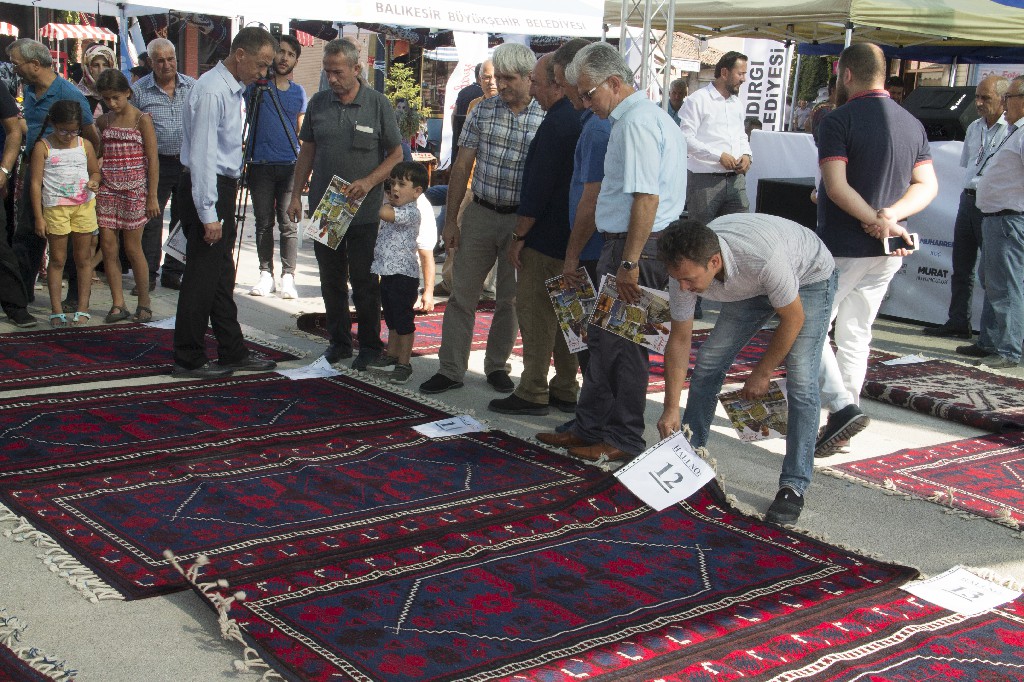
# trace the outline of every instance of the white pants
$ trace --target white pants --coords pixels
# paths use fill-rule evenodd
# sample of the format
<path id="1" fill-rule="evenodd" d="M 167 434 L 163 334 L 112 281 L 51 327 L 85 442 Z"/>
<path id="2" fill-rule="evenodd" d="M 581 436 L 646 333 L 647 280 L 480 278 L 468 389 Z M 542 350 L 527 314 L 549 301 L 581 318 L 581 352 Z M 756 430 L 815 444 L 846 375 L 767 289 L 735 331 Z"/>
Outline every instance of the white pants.
<path id="1" fill-rule="evenodd" d="M 827 338 L 822 352 L 820 373 L 821 403 L 832 414 L 851 404 L 857 405 L 866 373 L 870 345 L 872 324 L 884 299 L 889 283 L 902 264 L 902 258 L 889 256 L 860 258 L 834 258 L 839 275 L 838 284 L 832 310 L 832 320 L 835 325 L 835 340 L 837 351 L 833 351 Z"/>

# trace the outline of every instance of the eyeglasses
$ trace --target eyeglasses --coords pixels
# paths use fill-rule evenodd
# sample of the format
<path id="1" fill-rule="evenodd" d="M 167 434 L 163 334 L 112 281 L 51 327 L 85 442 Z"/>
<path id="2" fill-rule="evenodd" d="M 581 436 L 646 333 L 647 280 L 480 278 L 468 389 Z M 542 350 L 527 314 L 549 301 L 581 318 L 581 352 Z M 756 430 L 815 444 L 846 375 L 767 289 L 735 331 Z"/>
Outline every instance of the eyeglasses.
<path id="1" fill-rule="evenodd" d="M 60 136 L 69 138 L 74 137 L 80 134 L 81 130 L 77 129 L 72 130 L 60 129 L 54 129 L 55 133 Z"/>
<path id="2" fill-rule="evenodd" d="M 593 96 L 598 89 L 605 84 L 609 80 L 610 76 L 600 83 L 589 90 L 585 92 L 580 94 L 581 99 L 586 102 L 592 101 Z"/>
<path id="3" fill-rule="evenodd" d="M 1024 93 L 1019 93 L 1015 94 L 1009 94 L 1003 95 L 1004 99 L 1009 99 L 1019 97 L 1024 97 Z"/>

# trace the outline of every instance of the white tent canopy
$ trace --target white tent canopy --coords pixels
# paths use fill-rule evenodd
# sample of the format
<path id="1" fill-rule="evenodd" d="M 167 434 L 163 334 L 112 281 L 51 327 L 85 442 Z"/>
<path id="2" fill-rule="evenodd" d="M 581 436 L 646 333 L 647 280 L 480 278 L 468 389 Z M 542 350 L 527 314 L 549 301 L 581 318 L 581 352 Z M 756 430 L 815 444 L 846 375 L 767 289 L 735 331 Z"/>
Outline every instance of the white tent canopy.
<path id="1" fill-rule="evenodd" d="M 846 27 L 853 27 L 853 39 L 905 46 L 927 43 L 962 44 L 1019 45 L 1024 31 L 1024 11 L 1015 0 L 774 0 L 677 0 L 675 4 L 675 30 L 709 37 L 730 36 L 783 40 L 791 39 L 801 42 L 843 42 Z M 623 0 L 608 0 L 605 4 L 605 20 L 612 25 L 618 24 Z M 660 24 L 653 24 L 652 28 L 665 28 L 663 19 Z"/>

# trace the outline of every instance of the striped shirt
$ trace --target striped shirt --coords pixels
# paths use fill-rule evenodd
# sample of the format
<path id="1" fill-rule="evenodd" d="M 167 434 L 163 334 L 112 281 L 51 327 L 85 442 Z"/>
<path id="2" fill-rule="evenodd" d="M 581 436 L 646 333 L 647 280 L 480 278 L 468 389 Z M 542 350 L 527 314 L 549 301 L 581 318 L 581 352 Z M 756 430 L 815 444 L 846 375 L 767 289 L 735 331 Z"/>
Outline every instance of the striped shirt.
<path id="1" fill-rule="evenodd" d="M 797 299 L 800 287 L 823 281 L 831 276 L 835 266 L 833 258 L 824 244 L 813 231 L 791 220 L 767 214 L 741 213 L 721 216 L 707 225 L 718 234 L 723 263 L 724 283 L 716 278 L 700 296 L 713 301 L 734 302 L 766 295 L 773 308 L 778 309 L 790 304 Z M 670 278 L 668 287 L 672 319 L 682 321 L 692 319 L 698 293 L 682 291 L 676 279 Z"/>
<path id="2" fill-rule="evenodd" d="M 498 95 L 481 101 L 471 112 L 462 131 L 459 146 L 476 150 L 476 163 L 471 186 L 474 196 L 501 207 L 518 206 L 522 189 L 526 156 L 531 142 L 545 114 L 536 100 L 532 100 L 519 114 L 515 114 Z"/>
<path id="3" fill-rule="evenodd" d="M 181 150 L 182 138 L 182 119 L 184 107 L 190 92 L 197 80 L 178 72 L 174 98 L 170 96 L 156 84 L 152 72 L 132 85 L 132 98 L 134 105 L 142 111 L 151 114 L 157 139 L 158 155 L 178 156 Z"/>

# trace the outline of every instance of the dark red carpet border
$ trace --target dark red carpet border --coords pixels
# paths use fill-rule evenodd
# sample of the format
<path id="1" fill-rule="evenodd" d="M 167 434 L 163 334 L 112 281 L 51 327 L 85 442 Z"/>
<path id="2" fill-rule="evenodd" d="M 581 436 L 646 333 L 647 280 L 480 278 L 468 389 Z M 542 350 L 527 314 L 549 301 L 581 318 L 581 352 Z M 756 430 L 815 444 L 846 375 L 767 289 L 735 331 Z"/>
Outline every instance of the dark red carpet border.
<path id="1" fill-rule="evenodd" d="M 834 465 L 829 468 L 850 477 L 984 517 L 1015 528 L 1024 527 L 1024 433 L 1015 432 L 967 439 L 923 448 L 906 449 L 887 455 Z"/>
<path id="2" fill-rule="evenodd" d="M 859 607 L 867 609 L 892 598 L 896 587 L 917 574 L 913 569 L 879 563 L 722 508 L 708 493 L 698 493 L 691 502 L 655 514 L 619 484 L 548 513 L 462 532 L 456 531 L 420 544 L 316 566 L 301 566 L 276 576 L 229 586 L 246 594 L 245 601 L 230 603 L 230 613 L 248 639 L 282 674 L 304 680 L 405 680 L 409 682 L 498 679 L 546 680 L 581 679 L 589 669 L 610 673 L 606 679 L 654 679 L 679 670 L 741 636 L 765 642 L 801 621 L 829 622 Z M 203 570 L 201 581 L 217 578 L 215 572 Z"/>
<path id="3" fill-rule="evenodd" d="M 350 437 L 398 429 L 443 418 L 449 414 L 409 397 L 345 376 L 294 381 L 277 374 L 267 373 L 201 382 L 185 382 L 0 399 L 0 490 L 28 480 L 61 480 L 76 474 L 96 474 L 132 466 L 149 466 L 156 462 L 211 455 L 223 456 L 282 443 L 295 446 L 305 443 L 322 443 L 341 434 Z"/>
<path id="4" fill-rule="evenodd" d="M 116 380 L 169 374 L 173 366 L 173 330 L 155 328 L 140 324 L 129 323 L 109 326 L 23 332 L 0 334 L 0 390 L 31 388 L 89 382 Z M 296 355 L 271 348 L 252 341 L 246 341 L 247 348 L 257 357 L 280 361 L 295 359 Z M 207 351 L 208 358 L 217 360 L 217 344 L 212 334 L 207 334 Z"/>
<path id="5" fill-rule="evenodd" d="M 921 363 L 892 366 L 870 366 L 861 395 L 883 402 L 997 433 L 1024 430 L 1024 381 L 944 361 L 935 360 Z"/>

